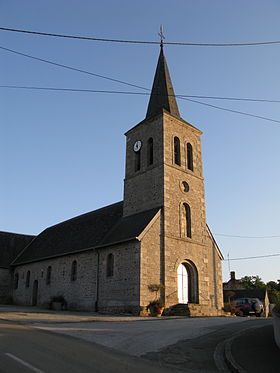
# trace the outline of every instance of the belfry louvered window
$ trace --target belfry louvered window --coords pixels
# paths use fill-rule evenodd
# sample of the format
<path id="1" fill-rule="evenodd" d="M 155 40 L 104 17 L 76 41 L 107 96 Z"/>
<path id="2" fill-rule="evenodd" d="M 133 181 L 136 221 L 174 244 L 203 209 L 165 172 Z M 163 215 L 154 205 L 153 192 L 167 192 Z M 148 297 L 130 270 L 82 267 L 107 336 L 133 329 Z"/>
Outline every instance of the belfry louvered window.
<path id="1" fill-rule="evenodd" d="M 178 137 L 174 137 L 174 162 L 175 164 L 180 166 L 181 165 L 181 161 L 180 146 L 180 141 Z"/>
<path id="2" fill-rule="evenodd" d="M 187 168 L 192 171 L 193 171 L 193 149 L 191 144 L 189 143 L 187 143 Z"/>

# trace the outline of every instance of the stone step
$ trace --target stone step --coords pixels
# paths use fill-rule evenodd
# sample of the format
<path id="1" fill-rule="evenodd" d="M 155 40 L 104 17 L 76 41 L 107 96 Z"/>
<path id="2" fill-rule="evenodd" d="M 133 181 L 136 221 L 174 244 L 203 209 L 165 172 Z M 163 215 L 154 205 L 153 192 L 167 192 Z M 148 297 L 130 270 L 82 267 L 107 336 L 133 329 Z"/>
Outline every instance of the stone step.
<path id="1" fill-rule="evenodd" d="M 179 304 L 172 305 L 172 306 L 164 310 L 164 311 L 163 315 L 168 316 L 182 316 L 191 317 L 220 316 L 224 315 L 223 311 L 203 305 L 197 304 L 183 304 L 179 303 Z"/>

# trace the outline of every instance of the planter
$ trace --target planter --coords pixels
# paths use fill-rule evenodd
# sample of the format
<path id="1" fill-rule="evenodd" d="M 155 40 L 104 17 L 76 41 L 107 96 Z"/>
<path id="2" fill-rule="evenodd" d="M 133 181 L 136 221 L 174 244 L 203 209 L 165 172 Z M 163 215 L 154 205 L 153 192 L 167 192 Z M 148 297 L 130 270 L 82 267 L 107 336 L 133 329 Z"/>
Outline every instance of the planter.
<path id="1" fill-rule="evenodd" d="M 61 311 L 63 308 L 63 303 L 61 302 L 53 302 L 51 303 L 51 307 L 54 311 L 55 310 Z"/>
<path id="2" fill-rule="evenodd" d="M 280 349 L 280 314 L 273 310 L 272 312 L 273 318 L 274 335 L 275 341 L 279 349 Z"/>

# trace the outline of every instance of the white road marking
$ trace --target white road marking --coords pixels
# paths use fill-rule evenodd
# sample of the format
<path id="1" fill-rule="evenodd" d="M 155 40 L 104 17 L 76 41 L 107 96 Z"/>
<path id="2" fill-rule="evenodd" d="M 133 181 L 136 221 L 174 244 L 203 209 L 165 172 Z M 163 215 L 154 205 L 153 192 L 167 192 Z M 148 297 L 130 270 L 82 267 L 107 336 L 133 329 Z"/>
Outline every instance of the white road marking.
<path id="1" fill-rule="evenodd" d="M 21 359 L 10 353 L 5 353 L 5 355 L 6 355 L 23 365 L 27 367 L 31 370 L 37 373 L 44 373 L 43 371 L 35 367 Z"/>

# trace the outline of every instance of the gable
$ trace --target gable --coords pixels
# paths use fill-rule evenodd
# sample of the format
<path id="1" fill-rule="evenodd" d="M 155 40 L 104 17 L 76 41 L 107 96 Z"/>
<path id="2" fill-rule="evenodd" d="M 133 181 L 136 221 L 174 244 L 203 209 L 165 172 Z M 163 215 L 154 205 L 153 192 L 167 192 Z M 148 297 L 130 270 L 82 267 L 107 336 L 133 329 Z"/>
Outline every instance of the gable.
<path id="1" fill-rule="evenodd" d="M 26 235 L 7 232 L 0 232 L 0 268 L 8 268 L 11 263 L 22 250 L 36 237 L 32 235 Z"/>

